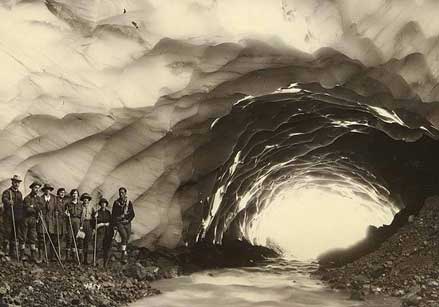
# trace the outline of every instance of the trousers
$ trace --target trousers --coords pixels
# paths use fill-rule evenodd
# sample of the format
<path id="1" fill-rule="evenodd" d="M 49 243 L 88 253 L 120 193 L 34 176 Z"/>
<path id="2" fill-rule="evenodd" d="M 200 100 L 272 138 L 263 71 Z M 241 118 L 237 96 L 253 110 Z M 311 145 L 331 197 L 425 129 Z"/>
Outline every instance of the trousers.
<path id="1" fill-rule="evenodd" d="M 121 224 L 117 224 L 116 229 L 118 231 L 121 238 L 121 245 L 127 245 L 130 237 L 131 231 L 131 223 L 124 224 L 120 223 Z"/>

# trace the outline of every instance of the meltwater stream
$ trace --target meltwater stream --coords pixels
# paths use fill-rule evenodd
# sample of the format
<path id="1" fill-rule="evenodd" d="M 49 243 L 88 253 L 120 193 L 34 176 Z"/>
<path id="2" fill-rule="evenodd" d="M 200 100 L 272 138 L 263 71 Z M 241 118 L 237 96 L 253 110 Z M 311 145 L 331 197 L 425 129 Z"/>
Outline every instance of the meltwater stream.
<path id="1" fill-rule="evenodd" d="M 264 264 L 257 267 L 235 268 L 205 271 L 182 277 L 154 282 L 152 286 L 162 291 L 161 295 L 146 298 L 130 305 L 134 307 L 146 306 L 151 307 L 222 307 L 226 306 L 241 307 L 251 307 L 255 306 L 266 307 L 299 307 L 306 306 L 339 307 L 364 306 L 385 307 L 400 306 L 400 302 L 396 299 L 377 297 L 362 302 L 349 300 L 348 293 L 333 291 L 311 276 L 311 272 L 316 269 L 316 264 L 287 260 L 281 260 Z"/>

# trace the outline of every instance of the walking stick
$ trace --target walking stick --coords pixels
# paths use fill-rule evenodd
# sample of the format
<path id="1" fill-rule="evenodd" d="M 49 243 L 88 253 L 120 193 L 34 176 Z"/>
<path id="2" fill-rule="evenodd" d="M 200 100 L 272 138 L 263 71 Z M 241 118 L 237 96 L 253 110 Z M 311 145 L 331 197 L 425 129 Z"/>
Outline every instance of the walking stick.
<path id="1" fill-rule="evenodd" d="M 18 245 L 16 229 L 15 219 L 14 212 L 14 206 L 12 202 L 11 203 L 11 210 L 12 218 L 13 228 L 14 234 L 15 246 L 17 261 L 20 261 L 19 256 L 18 249 Z"/>
<path id="2" fill-rule="evenodd" d="M 94 246 L 93 263 L 94 266 L 96 266 L 96 254 L 97 250 L 96 252 L 97 246 L 97 235 L 98 231 L 97 224 L 97 213 L 95 216 L 95 229 Z"/>
<path id="3" fill-rule="evenodd" d="M 45 238 L 46 234 L 44 232 L 44 226 L 43 229 L 43 240 L 45 255 L 46 265 L 49 262 L 48 259 L 47 245 L 46 240 L 46 236 Z M 40 215 L 41 222 L 43 222 L 43 220 L 41 212 L 40 213 L 39 217 Z"/>
<path id="4" fill-rule="evenodd" d="M 61 254 L 60 242 L 59 233 L 59 228 L 58 217 L 58 213 L 57 211 L 55 216 L 56 220 L 56 225 L 57 237 L 58 253 L 60 256 Z"/>
<path id="5" fill-rule="evenodd" d="M 77 247 L 76 239 L 74 233 L 72 224 L 71 220 L 70 215 L 68 216 L 71 232 L 75 248 L 75 252 L 79 267 L 80 265 L 81 267 L 80 258 L 79 260 L 79 255 Z"/>
<path id="6" fill-rule="evenodd" d="M 64 269 L 62 262 L 57 252 L 54 244 L 49 234 L 48 230 L 41 214 L 40 213 L 40 218 L 42 222 L 43 228 L 43 229 L 46 233 L 48 237 L 49 241 L 57 259 L 61 267 Z M 47 252 L 47 247 L 46 250 Z"/>

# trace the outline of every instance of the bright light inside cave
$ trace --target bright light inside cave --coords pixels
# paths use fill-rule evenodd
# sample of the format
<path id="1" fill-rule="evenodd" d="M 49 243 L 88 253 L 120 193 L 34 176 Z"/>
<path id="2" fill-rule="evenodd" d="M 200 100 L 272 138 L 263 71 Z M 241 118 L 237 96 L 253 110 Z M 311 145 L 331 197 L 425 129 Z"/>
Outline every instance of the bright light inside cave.
<path id="1" fill-rule="evenodd" d="M 265 210 L 261 213 L 253 229 L 256 243 L 264 245 L 275 244 L 285 252 L 285 256 L 302 260 L 308 260 L 315 259 L 324 252 L 337 248 L 346 248 L 365 238 L 368 226 L 373 225 L 378 226 L 391 223 L 396 209 L 392 204 L 381 204 L 361 198 L 345 188 L 339 187 L 339 192 L 324 189 L 303 187 L 299 189 L 291 189 L 281 192 Z"/>

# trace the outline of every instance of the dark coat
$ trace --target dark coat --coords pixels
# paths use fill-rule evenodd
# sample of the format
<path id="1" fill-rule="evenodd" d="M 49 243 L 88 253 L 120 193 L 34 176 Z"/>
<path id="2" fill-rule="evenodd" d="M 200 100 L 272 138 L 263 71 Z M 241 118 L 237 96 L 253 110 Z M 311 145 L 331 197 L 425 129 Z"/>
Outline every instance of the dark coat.
<path id="1" fill-rule="evenodd" d="M 40 199 L 38 195 L 37 194 L 33 195 L 30 192 L 24 199 L 24 217 L 26 218 L 31 217 L 39 219 L 38 215 L 42 208 L 41 209 Z"/>
<path id="2" fill-rule="evenodd" d="M 23 197 L 21 192 L 19 190 L 15 190 L 11 187 L 9 188 L 3 192 L 2 197 L 2 202 L 4 206 L 4 214 L 7 219 L 11 219 L 11 206 L 13 203 L 14 213 L 14 217 L 16 221 L 23 220 L 24 216 Z"/>
<path id="3" fill-rule="evenodd" d="M 59 196 L 55 197 L 57 198 L 58 206 L 62 212 L 65 212 L 67 210 L 67 206 L 70 200 L 68 197 L 60 198 Z"/>
<path id="4" fill-rule="evenodd" d="M 71 201 L 71 200 L 67 203 L 67 207 L 66 211 L 68 211 L 70 215 L 70 218 L 77 218 L 81 219 L 82 217 L 83 206 L 79 200 L 78 201 L 76 204 Z"/>
<path id="5" fill-rule="evenodd" d="M 117 199 L 114 203 L 113 205 L 111 219 L 111 223 L 114 227 L 120 224 L 129 224 L 134 219 L 135 215 L 132 203 L 131 201 L 125 201 L 121 199 Z"/>
<path id="6" fill-rule="evenodd" d="M 60 217 L 59 215 L 60 221 L 58 222 L 62 224 L 62 226 L 60 226 L 61 232 L 60 234 L 66 234 L 70 231 L 68 219 L 64 214 L 66 212 L 68 203 L 69 203 L 69 199 L 68 197 L 60 198 L 58 195 L 57 198 L 58 207 L 61 211 L 62 213 Z"/>
<path id="7" fill-rule="evenodd" d="M 48 232 L 52 234 L 57 234 L 57 222 L 59 231 L 62 227 L 62 219 L 63 213 L 62 209 L 58 205 L 57 197 L 53 194 L 49 194 L 50 198 L 48 202 L 45 199 L 44 195 L 40 196 L 40 206 L 44 217 Z"/>
<path id="8" fill-rule="evenodd" d="M 105 209 L 104 210 L 100 209 L 95 212 L 96 219 L 93 219 L 92 224 L 94 229 L 95 227 L 96 229 L 96 222 L 97 224 L 106 223 L 110 223 L 111 221 L 111 214 L 109 210 Z"/>

